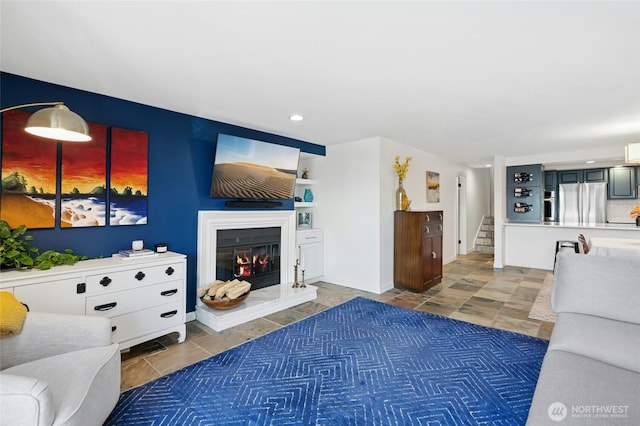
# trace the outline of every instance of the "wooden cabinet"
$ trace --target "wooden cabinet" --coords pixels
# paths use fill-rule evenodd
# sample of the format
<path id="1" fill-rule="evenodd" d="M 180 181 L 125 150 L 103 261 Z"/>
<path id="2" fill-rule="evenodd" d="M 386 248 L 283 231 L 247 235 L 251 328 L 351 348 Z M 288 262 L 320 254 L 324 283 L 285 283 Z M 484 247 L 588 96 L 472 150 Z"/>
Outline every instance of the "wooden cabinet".
<path id="1" fill-rule="evenodd" d="M 394 221 L 394 283 L 397 288 L 401 288 L 416 292 L 423 292 L 442 281 L 442 246 L 443 224 L 443 211 L 414 212 L 410 211 L 396 211 Z"/>
<path id="2" fill-rule="evenodd" d="M 313 229 L 309 230 L 300 230 L 296 232 L 296 240 L 298 251 L 298 258 L 300 263 L 298 279 L 302 280 L 302 275 L 301 271 L 305 270 L 305 283 L 312 283 L 319 280 L 324 274 L 324 263 L 323 256 L 324 252 L 323 237 L 323 231 L 320 229 Z"/>
<path id="3" fill-rule="evenodd" d="M 11 292 L 22 302 L 28 305 L 31 311 L 85 315 L 107 316 L 111 320 L 113 331 L 112 339 L 123 349 L 172 332 L 179 332 L 179 342 L 183 342 L 186 336 L 185 320 L 186 316 L 186 256 L 170 252 L 151 257 L 126 260 L 110 258 L 81 261 L 71 266 L 58 266 L 46 271 L 35 270 L 25 271 L 3 271 L 0 277 L 0 290 Z"/>
<path id="4" fill-rule="evenodd" d="M 617 167 L 609 169 L 608 199 L 636 199 L 638 195 L 637 191 L 638 187 L 636 171 L 636 167 Z"/>

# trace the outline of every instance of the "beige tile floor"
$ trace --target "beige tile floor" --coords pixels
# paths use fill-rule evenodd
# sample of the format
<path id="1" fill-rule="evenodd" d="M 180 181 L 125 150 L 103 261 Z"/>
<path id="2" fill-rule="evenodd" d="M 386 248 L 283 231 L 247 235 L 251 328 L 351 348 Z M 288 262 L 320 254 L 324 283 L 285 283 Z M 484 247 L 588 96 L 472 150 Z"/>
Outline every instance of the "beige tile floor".
<path id="1" fill-rule="evenodd" d="M 365 297 L 404 307 L 428 312 L 474 323 L 548 339 L 554 324 L 528 318 L 529 311 L 545 278 L 550 278 L 551 271 L 514 267 L 507 267 L 501 270 L 493 270 L 493 255 L 484 253 L 474 253 L 459 257 L 455 261 L 445 265 L 442 282 L 421 294 L 394 289 L 379 295 L 324 282 L 314 283 L 318 288 L 318 298 L 312 301 L 218 333 L 195 320 L 187 324 L 187 337 L 185 343 L 177 344 L 177 334 L 171 334 L 133 347 L 127 352 L 122 352 L 122 372 L 121 391 L 127 390 L 192 364 L 247 341 L 317 313 L 358 296 Z"/>

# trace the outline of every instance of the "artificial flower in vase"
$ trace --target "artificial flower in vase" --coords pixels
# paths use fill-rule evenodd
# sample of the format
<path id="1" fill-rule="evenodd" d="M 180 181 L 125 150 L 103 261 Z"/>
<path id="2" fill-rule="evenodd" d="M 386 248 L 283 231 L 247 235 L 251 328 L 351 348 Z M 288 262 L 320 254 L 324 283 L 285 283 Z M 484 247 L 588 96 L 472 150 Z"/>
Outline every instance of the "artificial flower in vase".
<path id="1" fill-rule="evenodd" d="M 411 157 L 406 157 L 405 162 L 401 164 L 399 161 L 399 156 L 395 157 L 394 169 L 395 169 L 399 179 L 399 185 L 396 191 L 396 210 L 406 210 L 409 205 L 409 201 L 405 191 L 403 187 L 403 181 L 406 177 L 408 170 Z"/>
<path id="2" fill-rule="evenodd" d="M 634 206 L 630 213 L 630 217 L 633 219 L 635 219 L 636 225 L 636 226 L 640 226 L 640 205 L 635 205 L 637 206 Z"/>

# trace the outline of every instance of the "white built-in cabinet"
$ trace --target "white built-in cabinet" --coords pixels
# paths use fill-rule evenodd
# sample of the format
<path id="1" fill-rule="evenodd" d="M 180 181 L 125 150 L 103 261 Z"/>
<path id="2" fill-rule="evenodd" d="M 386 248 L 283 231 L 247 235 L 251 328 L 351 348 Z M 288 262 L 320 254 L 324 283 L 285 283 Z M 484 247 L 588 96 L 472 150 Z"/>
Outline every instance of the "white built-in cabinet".
<path id="1" fill-rule="evenodd" d="M 312 229 L 308 230 L 301 230 L 297 231 L 296 236 L 297 247 L 298 251 L 297 255 L 300 262 L 299 271 L 305 270 L 305 283 L 312 283 L 319 280 L 324 274 L 324 235 L 322 229 Z M 300 271 L 300 280 L 302 276 Z"/>
<path id="2" fill-rule="evenodd" d="M 12 292 L 18 300 L 28 305 L 30 311 L 102 316 L 110 318 L 112 325 L 113 341 L 119 343 L 120 350 L 172 332 L 179 333 L 178 341 L 183 342 L 186 336 L 186 255 L 170 252 L 150 257 L 125 260 L 114 258 L 95 259 L 82 261 L 70 266 L 58 266 L 46 271 L 36 270 L 3 271 L 0 275 L 0 290 Z"/>

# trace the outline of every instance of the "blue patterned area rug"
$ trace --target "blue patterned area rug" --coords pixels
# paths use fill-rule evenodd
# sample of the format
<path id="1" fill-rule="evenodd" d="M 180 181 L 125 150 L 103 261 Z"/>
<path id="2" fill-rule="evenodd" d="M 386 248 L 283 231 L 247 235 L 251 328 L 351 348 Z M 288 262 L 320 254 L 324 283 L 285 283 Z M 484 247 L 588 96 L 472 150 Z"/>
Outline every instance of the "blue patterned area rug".
<path id="1" fill-rule="evenodd" d="M 107 421 L 107 425 L 472 425 L 478 424 L 516 425 L 525 423 L 542 361 L 548 342 L 540 339 L 472 324 L 357 297 L 350 301 L 226 351 L 210 358 L 122 394 L 116 407 Z"/>

